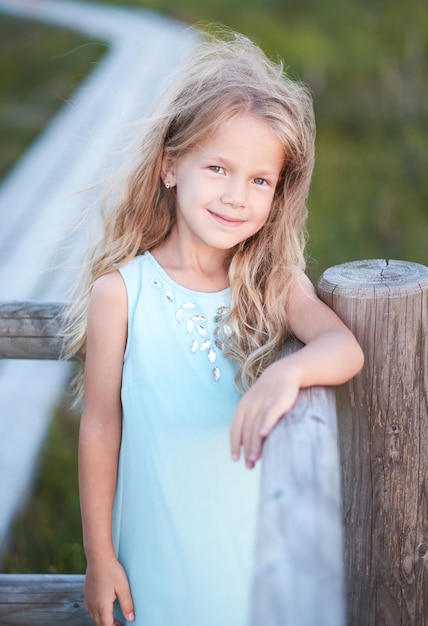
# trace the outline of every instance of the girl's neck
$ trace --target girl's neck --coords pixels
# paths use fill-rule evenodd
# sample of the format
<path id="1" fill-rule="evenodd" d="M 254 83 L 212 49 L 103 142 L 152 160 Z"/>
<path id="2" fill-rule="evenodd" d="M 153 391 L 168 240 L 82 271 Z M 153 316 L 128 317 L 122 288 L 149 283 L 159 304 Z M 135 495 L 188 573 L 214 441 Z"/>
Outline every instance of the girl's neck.
<path id="1" fill-rule="evenodd" d="M 205 250 L 184 249 L 175 238 L 170 236 L 165 242 L 150 251 L 155 259 L 172 280 L 183 287 L 196 291 L 207 292 L 217 292 L 229 287 L 226 258 L 227 252 L 215 250 L 209 252 Z"/>

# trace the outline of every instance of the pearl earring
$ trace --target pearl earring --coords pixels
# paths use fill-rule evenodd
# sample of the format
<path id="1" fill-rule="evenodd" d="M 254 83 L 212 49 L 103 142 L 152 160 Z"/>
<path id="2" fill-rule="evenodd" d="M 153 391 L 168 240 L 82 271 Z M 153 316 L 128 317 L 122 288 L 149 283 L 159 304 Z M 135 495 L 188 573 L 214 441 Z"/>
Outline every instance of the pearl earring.
<path id="1" fill-rule="evenodd" d="M 168 182 L 165 183 L 165 188 L 168 190 L 170 187 L 170 183 Z"/>

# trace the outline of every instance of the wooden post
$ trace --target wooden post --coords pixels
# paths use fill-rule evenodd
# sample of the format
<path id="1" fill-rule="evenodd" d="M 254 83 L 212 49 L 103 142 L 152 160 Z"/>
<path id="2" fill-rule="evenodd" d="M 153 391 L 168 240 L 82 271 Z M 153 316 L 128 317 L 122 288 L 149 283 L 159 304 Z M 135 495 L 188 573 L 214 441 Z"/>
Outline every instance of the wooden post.
<path id="1" fill-rule="evenodd" d="M 251 618 L 250 626 L 344 626 L 344 582 L 340 476 L 336 426 L 335 388 L 316 387 L 301 390 L 294 406 L 283 418 L 265 442 L 263 451 L 262 474 Z M 283 354 L 294 351 L 301 346 L 297 342 L 289 341 Z"/>
<path id="2" fill-rule="evenodd" d="M 343 477 L 344 502 L 345 550 L 348 592 L 348 622 L 350 626 L 428 626 L 428 326 L 428 268 L 415 263 L 395 261 L 374 260 L 349 263 L 331 268 L 324 273 L 319 282 L 319 296 L 331 306 L 353 331 L 365 351 L 365 366 L 361 374 L 338 390 L 338 417 Z"/>
<path id="3" fill-rule="evenodd" d="M 0 626 L 55 626 L 67 624 L 71 626 L 91 626 L 92 622 L 84 610 L 82 593 L 83 575 L 40 575 L 0 574 Z"/>

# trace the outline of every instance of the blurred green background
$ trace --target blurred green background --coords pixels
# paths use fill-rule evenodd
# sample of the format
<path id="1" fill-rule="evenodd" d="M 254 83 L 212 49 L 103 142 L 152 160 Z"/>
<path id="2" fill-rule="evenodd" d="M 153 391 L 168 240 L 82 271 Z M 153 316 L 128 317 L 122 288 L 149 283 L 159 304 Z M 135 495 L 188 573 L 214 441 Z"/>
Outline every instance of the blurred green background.
<path id="1" fill-rule="evenodd" d="M 388 0 L 235 0 L 130 0 L 116 3 L 153 9 L 191 24 L 199 22 L 220 22 L 251 37 L 271 56 L 283 58 L 291 76 L 307 82 L 313 91 L 317 123 L 317 159 L 309 203 L 308 272 L 313 281 L 329 266 L 348 261 L 366 258 L 395 258 L 428 264 L 428 149 L 428 4 L 423 0 L 408 0 L 396 3 Z M 0 170 L 1 176 L 102 54 L 105 47 L 60 29 L 13 20 L 0 16 L 1 87 L 0 124 L 1 157 Z M 80 532 L 75 475 L 76 415 L 66 411 L 64 418 L 56 416 L 40 465 L 40 479 L 28 515 L 31 522 L 18 520 L 16 537 L 2 568 L 6 571 L 45 571 L 78 572 L 84 569 Z M 53 475 L 59 475 L 59 487 L 51 480 Z"/>

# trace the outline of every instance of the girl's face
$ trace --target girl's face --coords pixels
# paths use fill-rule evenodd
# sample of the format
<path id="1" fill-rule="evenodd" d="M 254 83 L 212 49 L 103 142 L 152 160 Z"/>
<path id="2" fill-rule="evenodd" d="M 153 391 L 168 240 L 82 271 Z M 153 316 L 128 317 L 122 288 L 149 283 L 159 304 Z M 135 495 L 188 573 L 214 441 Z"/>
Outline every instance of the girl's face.
<path id="1" fill-rule="evenodd" d="M 229 120 L 215 134 L 175 160 L 165 154 L 163 162 L 163 180 L 176 188 L 176 207 L 177 219 L 174 231 L 188 251 L 191 245 L 195 251 L 207 248 L 220 251 L 226 251 L 253 235 L 262 228 L 268 218 L 278 180 L 283 166 L 285 155 L 283 145 L 264 121 L 250 114 L 243 114 Z"/>

